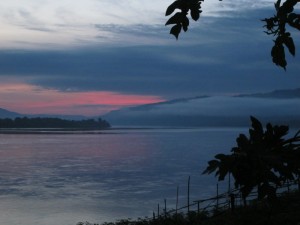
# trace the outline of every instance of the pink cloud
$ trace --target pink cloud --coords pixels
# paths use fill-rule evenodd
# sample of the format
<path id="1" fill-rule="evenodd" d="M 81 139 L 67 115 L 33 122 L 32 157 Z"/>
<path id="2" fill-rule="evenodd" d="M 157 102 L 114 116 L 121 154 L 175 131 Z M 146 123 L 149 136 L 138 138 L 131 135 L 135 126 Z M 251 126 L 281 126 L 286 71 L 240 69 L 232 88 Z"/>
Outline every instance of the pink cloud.
<path id="1" fill-rule="evenodd" d="M 0 107 L 3 108 L 25 114 L 39 114 L 43 113 L 50 114 L 69 114 L 92 115 L 100 115 L 115 109 L 118 109 L 122 107 L 159 102 L 165 100 L 158 96 L 133 95 L 107 91 L 77 92 L 64 92 L 52 89 L 47 89 L 36 86 L 23 83 L 6 83 L 4 84 L 0 84 Z"/>

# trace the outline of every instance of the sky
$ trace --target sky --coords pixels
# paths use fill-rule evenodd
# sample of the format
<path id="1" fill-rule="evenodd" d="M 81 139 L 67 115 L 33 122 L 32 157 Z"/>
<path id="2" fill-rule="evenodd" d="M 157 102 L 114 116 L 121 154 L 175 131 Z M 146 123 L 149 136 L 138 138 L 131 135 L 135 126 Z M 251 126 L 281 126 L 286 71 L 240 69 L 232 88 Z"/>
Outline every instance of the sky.
<path id="1" fill-rule="evenodd" d="M 206 95 L 233 95 L 243 93 L 267 92 L 277 89 L 292 89 L 300 87 L 299 62 L 298 54 L 293 58 L 287 55 L 288 67 L 286 72 L 272 63 L 270 52 L 273 44 L 272 37 L 265 34 L 261 19 L 272 16 L 274 12 L 273 1 L 267 0 L 254 2 L 249 0 L 212 0 L 201 3 L 203 12 L 199 21 L 190 23 L 189 31 L 180 35 L 179 41 L 169 34 L 169 28 L 164 25 L 168 18 L 164 16 L 167 7 L 173 0 L 79 0 L 75 1 L 69 0 L 2 0 L 0 6 L 0 108 L 27 114 L 71 114 L 91 116 L 102 115 L 110 111 L 124 107 L 157 102 L 178 98 Z M 300 35 L 291 29 L 295 41 L 296 47 L 300 46 Z"/>

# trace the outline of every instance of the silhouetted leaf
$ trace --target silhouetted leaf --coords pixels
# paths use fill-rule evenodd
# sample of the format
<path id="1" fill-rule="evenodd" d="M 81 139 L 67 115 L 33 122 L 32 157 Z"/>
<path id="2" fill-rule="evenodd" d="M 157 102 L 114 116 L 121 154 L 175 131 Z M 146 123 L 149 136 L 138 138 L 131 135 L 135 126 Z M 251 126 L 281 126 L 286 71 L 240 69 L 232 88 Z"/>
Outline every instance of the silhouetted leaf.
<path id="1" fill-rule="evenodd" d="M 280 7 L 281 0 L 279 0 L 274 4 L 275 6 L 276 11 L 278 11 Z"/>
<path id="2" fill-rule="evenodd" d="M 241 134 L 240 134 L 238 138 L 236 140 L 237 144 L 239 148 L 244 148 L 249 145 L 249 141 L 247 137 L 245 136 L 247 135 Z"/>
<path id="3" fill-rule="evenodd" d="M 287 126 L 275 126 L 274 129 L 274 135 L 280 138 L 284 136 L 288 133 L 289 127 Z"/>
<path id="4" fill-rule="evenodd" d="M 201 1 L 198 1 L 197 0 L 193 1 L 190 5 L 190 13 L 193 20 L 196 21 L 200 18 L 200 14 L 202 11 L 200 10 L 201 6 Z"/>
<path id="5" fill-rule="evenodd" d="M 189 19 L 185 16 L 182 21 L 182 27 L 185 32 L 188 30 L 189 23 Z"/>
<path id="6" fill-rule="evenodd" d="M 293 21 L 298 18 L 298 15 L 294 13 L 291 13 L 289 14 L 287 19 L 289 20 L 287 21 Z"/>
<path id="7" fill-rule="evenodd" d="M 252 122 L 252 126 L 254 129 L 256 131 L 262 134 L 263 132 L 263 127 L 260 121 L 254 117 L 252 115 L 250 118 Z"/>
<path id="8" fill-rule="evenodd" d="M 299 14 L 291 13 L 288 16 L 287 21 L 290 26 L 299 30 L 300 30 L 300 16 Z"/>
<path id="9" fill-rule="evenodd" d="M 272 49 L 271 53 L 273 62 L 277 65 L 285 69 L 286 71 L 286 67 L 287 63 L 285 57 L 284 47 L 283 47 L 282 43 L 277 43 L 275 40 L 275 43 Z"/>
<path id="10" fill-rule="evenodd" d="M 226 155 L 224 154 L 219 154 L 215 155 L 215 158 L 221 160 L 222 160 L 226 158 Z"/>
<path id="11" fill-rule="evenodd" d="M 285 33 L 287 34 L 285 35 L 283 41 L 284 43 L 287 47 L 290 53 L 294 56 L 295 56 L 295 47 L 293 39 L 291 38 L 289 33 Z"/>
<path id="12" fill-rule="evenodd" d="M 205 171 L 204 170 L 202 174 L 207 174 L 205 173 L 209 174 L 213 172 L 218 169 L 219 165 L 219 161 L 215 160 L 212 160 L 207 163 L 209 164 Z"/>
<path id="13" fill-rule="evenodd" d="M 167 8 L 165 16 L 168 16 L 172 14 L 177 8 L 179 9 L 181 7 L 182 3 L 183 2 L 178 0 L 174 2 Z"/>
<path id="14" fill-rule="evenodd" d="M 180 24 L 182 20 L 182 13 L 178 12 L 168 20 L 165 25 L 174 24 Z"/>
<path id="15" fill-rule="evenodd" d="M 250 116 L 251 122 L 252 122 L 252 126 L 254 129 L 255 130 L 259 132 L 259 133 L 263 133 L 263 128 L 261 122 L 253 116 Z"/>
<path id="16" fill-rule="evenodd" d="M 191 9 L 191 16 L 194 21 L 197 21 L 200 17 L 200 12 L 202 12 L 198 9 Z"/>
<path id="17" fill-rule="evenodd" d="M 279 9 L 278 12 L 278 14 L 283 15 L 281 14 L 287 15 L 289 13 L 293 12 L 294 8 L 294 6 L 297 4 L 297 0 L 286 0 Z"/>
<path id="18" fill-rule="evenodd" d="M 176 38 L 177 40 L 180 32 L 181 32 L 181 28 L 182 28 L 181 24 L 177 24 L 171 28 L 170 33 L 171 34 L 173 34 Z"/>

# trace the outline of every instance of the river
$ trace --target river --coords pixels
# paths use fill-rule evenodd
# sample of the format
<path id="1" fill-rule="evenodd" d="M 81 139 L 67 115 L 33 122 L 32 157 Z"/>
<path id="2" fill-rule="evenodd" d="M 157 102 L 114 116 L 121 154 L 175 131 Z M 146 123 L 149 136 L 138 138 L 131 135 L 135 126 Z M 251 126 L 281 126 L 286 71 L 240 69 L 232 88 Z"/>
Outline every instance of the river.
<path id="1" fill-rule="evenodd" d="M 37 134 L 30 133 L 16 134 L 0 134 L 0 224 L 19 225 L 76 225 L 77 222 L 84 221 L 99 223 L 120 219 L 152 216 L 153 211 L 157 211 L 157 204 L 163 205 L 166 198 L 168 209 L 175 207 L 177 185 L 179 189 L 179 205 L 184 206 L 186 202 L 187 182 L 189 175 L 191 179 L 191 199 L 194 200 L 208 197 L 216 194 L 216 178 L 212 175 L 201 175 L 209 160 L 217 153 L 228 153 L 235 144 L 235 139 L 239 133 L 247 133 L 247 128 L 198 128 L 196 129 L 124 129 L 90 133 L 67 133 Z"/>

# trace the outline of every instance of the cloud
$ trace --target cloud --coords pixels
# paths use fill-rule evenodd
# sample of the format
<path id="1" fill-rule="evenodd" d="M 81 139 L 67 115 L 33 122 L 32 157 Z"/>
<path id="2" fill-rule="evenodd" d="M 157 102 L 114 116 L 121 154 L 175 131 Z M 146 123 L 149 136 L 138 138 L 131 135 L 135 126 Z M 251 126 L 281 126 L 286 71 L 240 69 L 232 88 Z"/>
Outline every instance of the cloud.
<path id="1" fill-rule="evenodd" d="M 297 63 L 297 58 L 288 58 L 289 65 L 287 73 L 275 66 L 271 60 L 270 51 L 273 44 L 272 38 L 263 33 L 263 23 L 258 20 L 272 13 L 268 10 L 249 10 L 248 14 L 237 18 L 204 18 L 192 27 L 187 33 L 181 34 L 180 40 L 176 41 L 167 32 L 169 28 L 165 28 L 165 37 L 161 38 L 162 33 L 158 33 L 158 39 L 162 39 L 164 44 L 155 44 L 156 40 L 143 45 L 141 39 L 155 39 L 155 32 L 163 32 L 160 27 L 144 25 L 117 25 L 111 24 L 97 25 L 97 29 L 110 33 L 115 32 L 116 39 L 121 39 L 122 35 L 135 37 L 131 44 L 109 45 L 104 46 L 95 44 L 94 46 L 77 49 L 32 51 L 0 51 L 1 80 L 8 77 L 22 80 L 34 85 L 60 90 L 89 91 L 108 91 L 131 94 L 152 95 L 170 98 L 208 94 L 263 92 L 278 89 L 298 88 L 300 79 L 298 75 L 299 67 Z M 295 39 L 296 46 L 300 45 L 296 34 Z"/>
<path id="2" fill-rule="evenodd" d="M 115 43 L 113 44 L 130 43 L 132 39 L 144 44 L 149 42 L 147 26 L 158 25 L 162 27 L 167 19 L 164 15 L 167 7 L 172 1 L 164 1 L 156 0 L 150 1 L 142 0 L 138 1 L 132 0 L 121 0 L 117 1 L 105 0 L 100 1 L 94 0 L 76 1 L 66 0 L 58 1 L 42 0 L 44 1 L 28 0 L 26 3 L 15 0 L 0 2 L 0 25 L 6 32 L 2 33 L 0 37 L 0 48 L 5 49 L 9 48 L 26 49 L 36 48 L 41 49 L 65 48 L 83 46 L 96 44 Z M 257 2 L 247 0 L 239 1 L 204 1 L 201 21 L 208 17 L 239 17 L 249 10 L 253 11 L 269 6 L 269 8 L 273 7 L 273 3 L 268 0 Z M 106 26 L 109 24 L 115 27 L 144 26 L 142 38 L 133 35 L 127 36 L 128 32 L 124 31 L 122 36 L 117 28 L 108 32 L 102 32 L 98 28 Z M 154 40 L 159 41 L 158 35 Z M 48 42 L 52 45 L 47 46 Z"/>
<path id="3" fill-rule="evenodd" d="M 47 46 L 38 45 L 41 43 L 52 43 L 56 48 L 69 47 L 83 46 L 87 43 L 103 43 L 96 36 L 106 36 L 108 33 L 100 33 L 94 25 L 99 24 L 131 25 L 134 24 L 158 24 L 162 20 L 164 10 L 167 4 L 157 0 L 149 2 L 145 1 L 99 1 L 95 0 L 77 1 L 76 2 L 68 0 L 58 1 L 38 1 L 30 0 L 23 3 L 15 0 L 0 3 L 0 26 L 7 31 L 0 36 L 0 48 L 20 48 L 24 49 L 33 48 L 46 48 Z M 22 41 L 24 43 L 30 43 L 30 45 L 21 45 Z M 47 48 L 53 48 L 52 45 Z"/>
<path id="4" fill-rule="evenodd" d="M 83 32 L 85 25 L 75 25 L 71 30 L 69 24 L 61 23 L 58 28 L 72 35 L 80 33 L 73 41 L 82 43 L 80 48 L 63 48 L 57 49 L 56 40 L 61 40 L 63 46 L 64 40 L 68 41 L 68 34 L 61 39 L 61 33 L 57 30 L 49 32 L 36 31 L 42 38 L 44 33 L 50 33 L 57 38 L 46 44 L 47 39 L 39 42 L 34 39 L 24 40 L 20 42 L 13 41 L 21 46 L 37 45 L 36 49 L 16 50 L 9 49 L 0 51 L 0 81 L 17 81 L 47 89 L 58 90 L 62 92 L 70 91 L 77 92 L 107 92 L 120 93 L 128 95 L 159 96 L 163 99 L 169 99 L 207 94 L 217 94 L 263 92 L 279 89 L 299 88 L 300 78 L 298 74 L 300 66 L 297 62 L 297 58 L 291 58 L 287 55 L 289 64 L 287 73 L 276 67 L 271 60 L 270 51 L 273 44 L 272 38 L 263 33 L 263 24 L 260 19 L 273 14 L 271 9 L 254 9 L 233 14 L 227 17 L 220 17 L 203 16 L 199 22 L 192 23 L 188 32 L 182 34 L 177 42 L 174 37 L 168 34 L 170 27 L 163 27 L 163 21 L 160 25 L 143 23 L 121 24 L 103 22 L 90 24 L 91 30 L 95 30 L 95 36 L 91 35 L 98 41 L 89 41 L 90 34 Z M 296 46 L 299 46 L 299 34 L 293 34 Z M 38 49 L 40 45 L 46 48 Z M 55 49 L 49 50 L 49 45 Z M 27 29 L 28 35 L 32 34 Z"/>
<path id="5" fill-rule="evenodd" d="M 211 97 L 196 98 L 182 101 L 170 102 L 167 104 L 155 104 L 130 108 L 126 108 L 106 114 L 104 118 L 111 122 L 112 125 L 124 125 L 147 126 L 181 126 L 186 127 L 190 126 L 194 127 L 199 126 L 244 126 L 248 124 L 248 119 L 250 115 L 254 116 L 266 122 L 275 122 L 281 124 L 287 124 L 294 127 L 299 125 L 298 114 L 299 116 L 300 110 L 299 99 L 293 98 L 295 99 L 284 98 L 278 99 L 274 98 L 234 97 L 215 96 Z"/>
<path id="6" fill-rule="evenodd" d="M 273 0 L 256 1 L 242 0 L 235 0 L 231 1 L 204 1 L 202 5 L 203 11 L 203 15 L 206 15 L 212 17 L 239 17 L 243 14 L 246 14 L 247 11 L 254 11 L 258 9 L 272 8 L 274 4 Z"/>
<path id="7" fill-rule="evenodd" d="M 39 114 L 43 113 L 47 114 L 68 114 L 91 115 L 99 115 L 107 112 L 116 109 L 126 106 L 151 103 L 163 101 L 163 99 L 155 96 L 129 95 L 105 91 L 98 91 L 76 92 L 71 91 L 63 92 L 52 89 L 45 89 L 41 87 L 20 83 L 12 83 L 0 84 L 0 92 L 1 98 L 0 103 L 1 107 L 19 112 L 25 114 Z"/>

